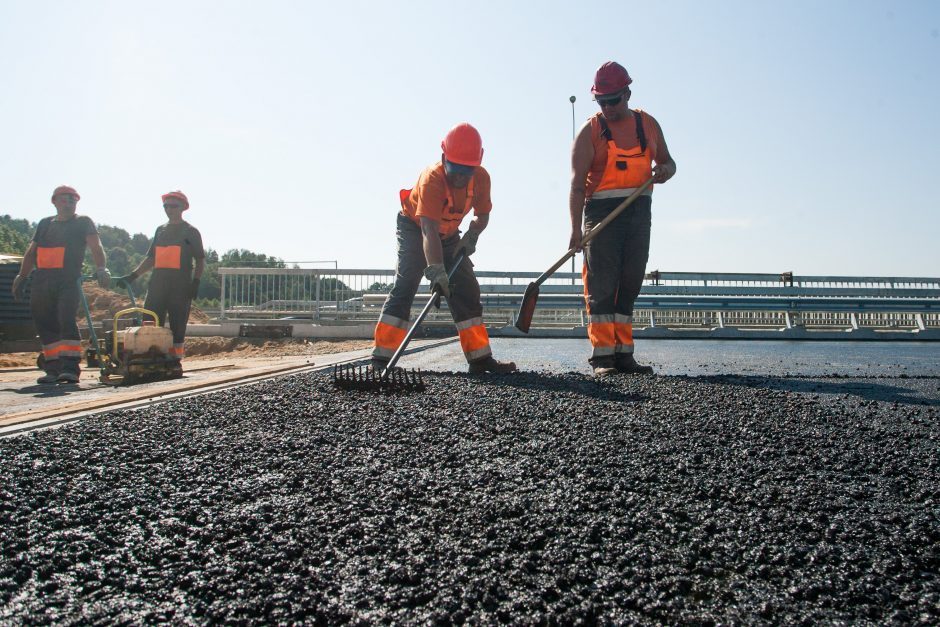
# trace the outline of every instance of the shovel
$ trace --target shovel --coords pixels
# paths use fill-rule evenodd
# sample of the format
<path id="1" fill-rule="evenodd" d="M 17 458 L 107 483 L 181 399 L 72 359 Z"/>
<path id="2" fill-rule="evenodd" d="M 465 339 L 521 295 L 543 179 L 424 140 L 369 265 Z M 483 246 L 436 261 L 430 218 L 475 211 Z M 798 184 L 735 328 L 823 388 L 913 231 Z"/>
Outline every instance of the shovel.
<path id="1" fill-rule="evenodd" d="M 525 334 L 529 331 L 539 295 L 539 286 L 553 274 L 570 258 L 577 253 L 576 248 L 571 248 L 558 261 L 527 286 L 520 307 L 515 326 Z M 594 237 L 652 185 L 655 177 L 651 177 L 614 209 L 599 223 L 583 235 L 581 242 L 582 247 L 591 241 Z"/>

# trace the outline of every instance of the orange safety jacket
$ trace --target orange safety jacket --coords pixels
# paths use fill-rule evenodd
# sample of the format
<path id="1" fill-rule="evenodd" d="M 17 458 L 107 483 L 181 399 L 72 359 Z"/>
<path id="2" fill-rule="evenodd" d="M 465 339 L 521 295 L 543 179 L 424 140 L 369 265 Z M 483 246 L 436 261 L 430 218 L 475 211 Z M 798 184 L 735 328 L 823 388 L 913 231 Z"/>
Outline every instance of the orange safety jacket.
<path id="1" fill-rule="evenodd" d="M 64 268 L 65 250 L 64 246 L 51 247 L 37 246 L 36 251 L 36 266 L 40 269 L 60 269 Z"/>
<path id="2" fill-rule="evenodd" d="M 462 209 L 458 209 L 455 205 L 453 190 L 445 183 L 446 203 L 442 211 L 442 216 L 440 222 L 439 234 L 442 239 L 448 237 L 457 231 L 463 219 L 472 210 L 474 197 L 474 179 L 471 178 L 466 189 L 466 200 Z M 413 189 L 402 189 L 399 194 L 403 214 L 411 219 L 420 226 L 420 219 L 416 214 L 416 208 L 412 208 L 410 199 Z"/>
<path id="3" fill-rule="evenodd" d="M 172 269 L 177 270 L 181 269 L 181 258 L 182 250 L 180 245 L 171 245 L 167 246 L 155 246 L 154 251 L 154 269 Z"/>

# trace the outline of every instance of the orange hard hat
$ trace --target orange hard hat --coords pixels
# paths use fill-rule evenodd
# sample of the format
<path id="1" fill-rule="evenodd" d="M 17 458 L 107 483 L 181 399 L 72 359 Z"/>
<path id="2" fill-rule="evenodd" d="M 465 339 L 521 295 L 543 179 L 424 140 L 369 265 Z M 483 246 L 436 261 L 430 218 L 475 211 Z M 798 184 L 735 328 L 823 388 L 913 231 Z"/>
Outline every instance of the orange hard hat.
<path id="1" fill-rule="evenodd" d="M 76 190 L 72 186 L 61 185 L 55 189 L 50 200 L 54 201 L 55 197 L 60 194 L 71 194 L 77 197 L 75 198 L 80 200 L 80 196 Z"/>
<path id="2" fill-rule="evenodd" d="M 165 203 L 167 199 L 175 198 L 183 202 L 184 206 L 184 210 L 189 209 L 189 202 L 187 197 L 182 191 L 176 190 L 177 191 L 172 191 L 162 195 L 161 200 Z"/>
<path id="3" fill-rule="evenodd" d="M 626 69 L 618 63 L 613 61 L 607 61 L 597 70 L 592 88 L 591 93 L 595 95 L 603 95 L 614 94 L 623 90 L 633 82 Z"/>
<path id="4" fill-rule="evenodd" d="M 482 161 L 483 150 L 481 137 L 478 131 L 469 123 L 463 122 L 450 129 L 441 144 L 445 159 L 453 163 L 468 166 L 479 166 Z"/>

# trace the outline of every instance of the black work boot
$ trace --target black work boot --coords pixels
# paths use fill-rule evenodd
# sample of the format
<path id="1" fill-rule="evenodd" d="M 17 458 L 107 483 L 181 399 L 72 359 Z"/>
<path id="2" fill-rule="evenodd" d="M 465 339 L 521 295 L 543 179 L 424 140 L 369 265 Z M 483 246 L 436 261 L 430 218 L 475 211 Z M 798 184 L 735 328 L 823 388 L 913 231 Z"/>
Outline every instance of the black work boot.
<path id="1" fill-rule="evenodd" d="M 628 353 L 616 355 L 615 366 L 617 372 L 628 374 L 653 374 L 654 370 L 651 366 L 641 365 L 636 362 L 632 354 Z"/>
<path id="2" fill-rule="evenodd" d="M 372 357 L 370 365 L 373 372 L 379 373 L 383 373 L 387 366 L 390 360 L 377 357 Z"/>
<path id="3" fill-rule="evenodd" d="M 595 378 L 599 378 L 608 377 L 617 374 L 618 371 L 615 365 L 613 356 L 604 356 L 589 359 L 589 362 L 593 369 L 593 374 Z"/>
<path id="4" fill-rule="evenodd" d="M 57 382 L 60 371 L 60 362 L 57 358 L 56 360 L 46 361 L 43 362 L 43 367 L 45 374 L 37 379 L 37 384 L 54 384 Z"/>
<path id="5" fill-rule="evenodd" d="M 80 359 L 76 358 L 62 358 L 59 360 L 61 363 L 61 370 L 57 378 L 57 383 L 74 384 L 79 383 L 80 377 Z"/>
<path id="6" fill-rule="evenodd" d="M 469 374 L 479 374 L 489 372 L 499 374 L 504 374 L 513 372 L 517 370 L 516 366 L 514 362 L 504 362 L 495 360 L 491 355 L 484 358 L 469 362 L 468 367 Z"/>

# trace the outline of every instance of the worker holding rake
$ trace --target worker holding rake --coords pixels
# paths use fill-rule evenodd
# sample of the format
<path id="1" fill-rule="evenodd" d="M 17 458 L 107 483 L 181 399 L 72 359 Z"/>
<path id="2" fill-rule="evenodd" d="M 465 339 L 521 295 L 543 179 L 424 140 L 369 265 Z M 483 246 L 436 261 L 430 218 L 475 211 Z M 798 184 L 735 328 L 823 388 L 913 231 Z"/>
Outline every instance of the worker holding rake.
<path id="1" fill-rule="evenodd" d="M 652 183 L 665 183 L 676 173 L 676 165 L 669 152 L 660 125 L 649 113 L 628 108 L 632 80 L 624 67 L 615 62 L 607 62 L 597 70 L 592 91 L 600 110 L 583 126 L 575 140 L 572 151 L 572 179 L 569 200 L 571 223 L 570 249 L 579 251 L 583 234 L 598 224 L 624 200 L 646 184 L 648 189 L 584 246 L 583 282 L 588 320 L 588 333 L 593 349 L 590 361 L 596 377 L 619 373 L 642 374 L 653 372 L 651 367 L 635 362 L 632 320 L 634 302 L 640 291 L 645 273 L 650 244 Z"/>
<path id="2" fill-rule="evenodd" d="M 408 332 L 411 307 L 423 273 L 439 293 L 445 297 L 458 331 L 461 345 L 471 373 L 507 373 L 516 370 L 515 363 L 498 361 L 493 358 L 487 332 L 483 323 L 480 290 L 469 256 L 475 251 L 478 238 L 487 226 L 492 205 L 490 194 L 490 175 L 481 165 L 483 152 L 481 136 L 471 124 L 461 123 L 450 129 L 442 143 L 442 159 L 422 172 L 414 189 L 400 191 L 401 210 L 397 216 L 398 256 L 395 279 L 375 329 L 372 365 L 374 371 L 384 370 Z M 462 238 L 459 230 L 462 220 L 473 209 L 474 216 Z"/>

